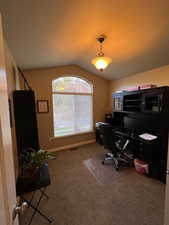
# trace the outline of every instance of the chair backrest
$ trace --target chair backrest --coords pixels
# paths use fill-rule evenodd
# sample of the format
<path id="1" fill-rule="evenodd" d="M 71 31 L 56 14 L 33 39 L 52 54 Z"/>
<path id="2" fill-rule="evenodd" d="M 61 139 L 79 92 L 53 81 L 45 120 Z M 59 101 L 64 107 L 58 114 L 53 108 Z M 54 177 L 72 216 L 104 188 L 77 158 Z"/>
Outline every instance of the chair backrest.
<path id="1" fill-rule="evenodd" d="M 113 127 L 111 125 L 107 124 L 104 124 L 99 127 L 99 128 L 101 135 L 104 147 L 104 148 L 109 149 L 112 151 L 117 151 L 116 147 L 115 146 L 113 135 Z"/>

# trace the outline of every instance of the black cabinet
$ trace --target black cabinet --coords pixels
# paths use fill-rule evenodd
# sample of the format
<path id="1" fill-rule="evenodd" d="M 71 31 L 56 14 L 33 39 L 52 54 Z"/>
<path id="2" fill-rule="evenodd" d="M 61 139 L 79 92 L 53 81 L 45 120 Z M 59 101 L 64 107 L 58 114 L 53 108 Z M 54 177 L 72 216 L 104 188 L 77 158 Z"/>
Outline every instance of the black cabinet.
<path id="1" fill-rule="evenodd" d="M 158 87 L 160 88 L 155 88 L 143 90 L 133 91 L 124 91 L 120 93 L 115 93 L 112 95 L 113 101 L 113 111 L 118 112 L 131 112 L 150 113 L 159 113 L 163 112 L 164 113 L 169 112 L 168 102 L 169 98 L 169 87 Z"/>
<path id="2" fill-rule="evenodd" d="M 16 135 L 17 143 L 18 153 L 22 152 L 24 149 L 29 148 L 34 148 L 35 150 L 39 150 L 39 145 L 38 132 L 37 123 L 36 112 L 35 101 L 34 92 L 32 91 L 14 91 L 13 94 L 14 111 L 15 121 Z"/>
<path id="3" fill-rule="evenodd" d="M 137 143 L 137 148 L 135 152 L 135 158 L 138 158 L 148 163 L 149 167 L 149 176 L 152 177 L 161 179 L 160 178 L 161 170 L 159 169 L 160 163 L 160 155 L 161 155 L 159 150 L 160 148 L 160 141 L 161 140 L 157 139 L 154 141 L 146 141 L 140 138 L 139 137 L 139 141 Z"/>
<path id="4" fill-rule="evenodd" d="M 163 91 L 152 91 L 152 92 L 144 94 L 143 101 L 143 111 L 146 112 L 162 112 L 164 108 L 163 105 Z"/>

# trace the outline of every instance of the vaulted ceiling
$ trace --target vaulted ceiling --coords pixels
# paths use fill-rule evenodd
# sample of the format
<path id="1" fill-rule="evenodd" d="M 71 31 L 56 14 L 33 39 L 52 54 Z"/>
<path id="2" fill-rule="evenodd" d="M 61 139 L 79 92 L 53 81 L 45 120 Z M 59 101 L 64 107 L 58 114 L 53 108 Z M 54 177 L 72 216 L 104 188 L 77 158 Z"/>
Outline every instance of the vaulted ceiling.
<path id="1" fill-rule="evenodd" d="M 164 65 L 169 64 L 169 0 L 75 0 L 0 0 L 0 11 L 3 17 L 5 37 L 17 63 L 22 69 L 47 67 L 54 66 L 72 64 L 76 64 L 94 73 L 112 80 L 147 70 Z M 108 37 L 103 46 L 103 50 L 105 55 L 112 58 L 112 64 L 103 72 L 98 72 L 90 62 L 97 54 L 99 46 L 96 37 L 104 32 Z"/>

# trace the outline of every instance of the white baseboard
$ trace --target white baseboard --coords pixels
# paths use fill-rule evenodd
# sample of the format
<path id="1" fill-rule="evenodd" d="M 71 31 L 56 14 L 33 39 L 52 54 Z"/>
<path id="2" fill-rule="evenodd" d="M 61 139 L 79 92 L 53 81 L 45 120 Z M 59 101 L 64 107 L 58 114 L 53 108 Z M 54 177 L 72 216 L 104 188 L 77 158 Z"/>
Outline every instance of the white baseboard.
<path id="1" fill-rule="evenodd" d="M 84 141 L 77 143 L 63 146 L 51 149 L 48 149 L 49 152 L 53 152 L 65 150 L 77 147 L 89 144 L 94 143 L 97 141 L 95 139 L 91 139 L 93 140 Z"/>

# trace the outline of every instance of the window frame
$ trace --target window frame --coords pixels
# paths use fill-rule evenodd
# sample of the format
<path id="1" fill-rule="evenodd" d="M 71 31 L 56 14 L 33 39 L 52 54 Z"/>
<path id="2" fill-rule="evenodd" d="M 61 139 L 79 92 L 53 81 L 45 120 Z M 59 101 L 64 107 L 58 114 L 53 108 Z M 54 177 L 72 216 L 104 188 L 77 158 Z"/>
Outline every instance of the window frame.
<path id="1" fill-rule="evenodd" d="M 93 114 L 94 116 L 93 107 L 93 86 L 92 82 L 83 77 L 74 75 L 63 75 L 65 76 L 60 76 L 54 79 L 52 79 L 52 85 L 54 80 L 55 81 L 60 78 L 69 77 L 73 77 L 78 78 L 86 82 L 90 85 L 91 91 L 91 93 L 74 92 L 55 91 L 53 91 L 53 85 L 52 88 L 52 107 L 53 123 L 53 135 L 52 139 L 62 138 L 69 137 L 73 136 L 86 134 L 88 133 L 92 133 L 94 132 L 93 121 Z M 68 134 L 61 136 L 55 136 L 54 125 L 54 113 L 53 100 L 53 96 L 54 94 L 67 95 L 78 95 L 91 96 L 90 106 L 91 108 L 91 129 L 87 131 L 75 133 L 73 134 Z"/>

